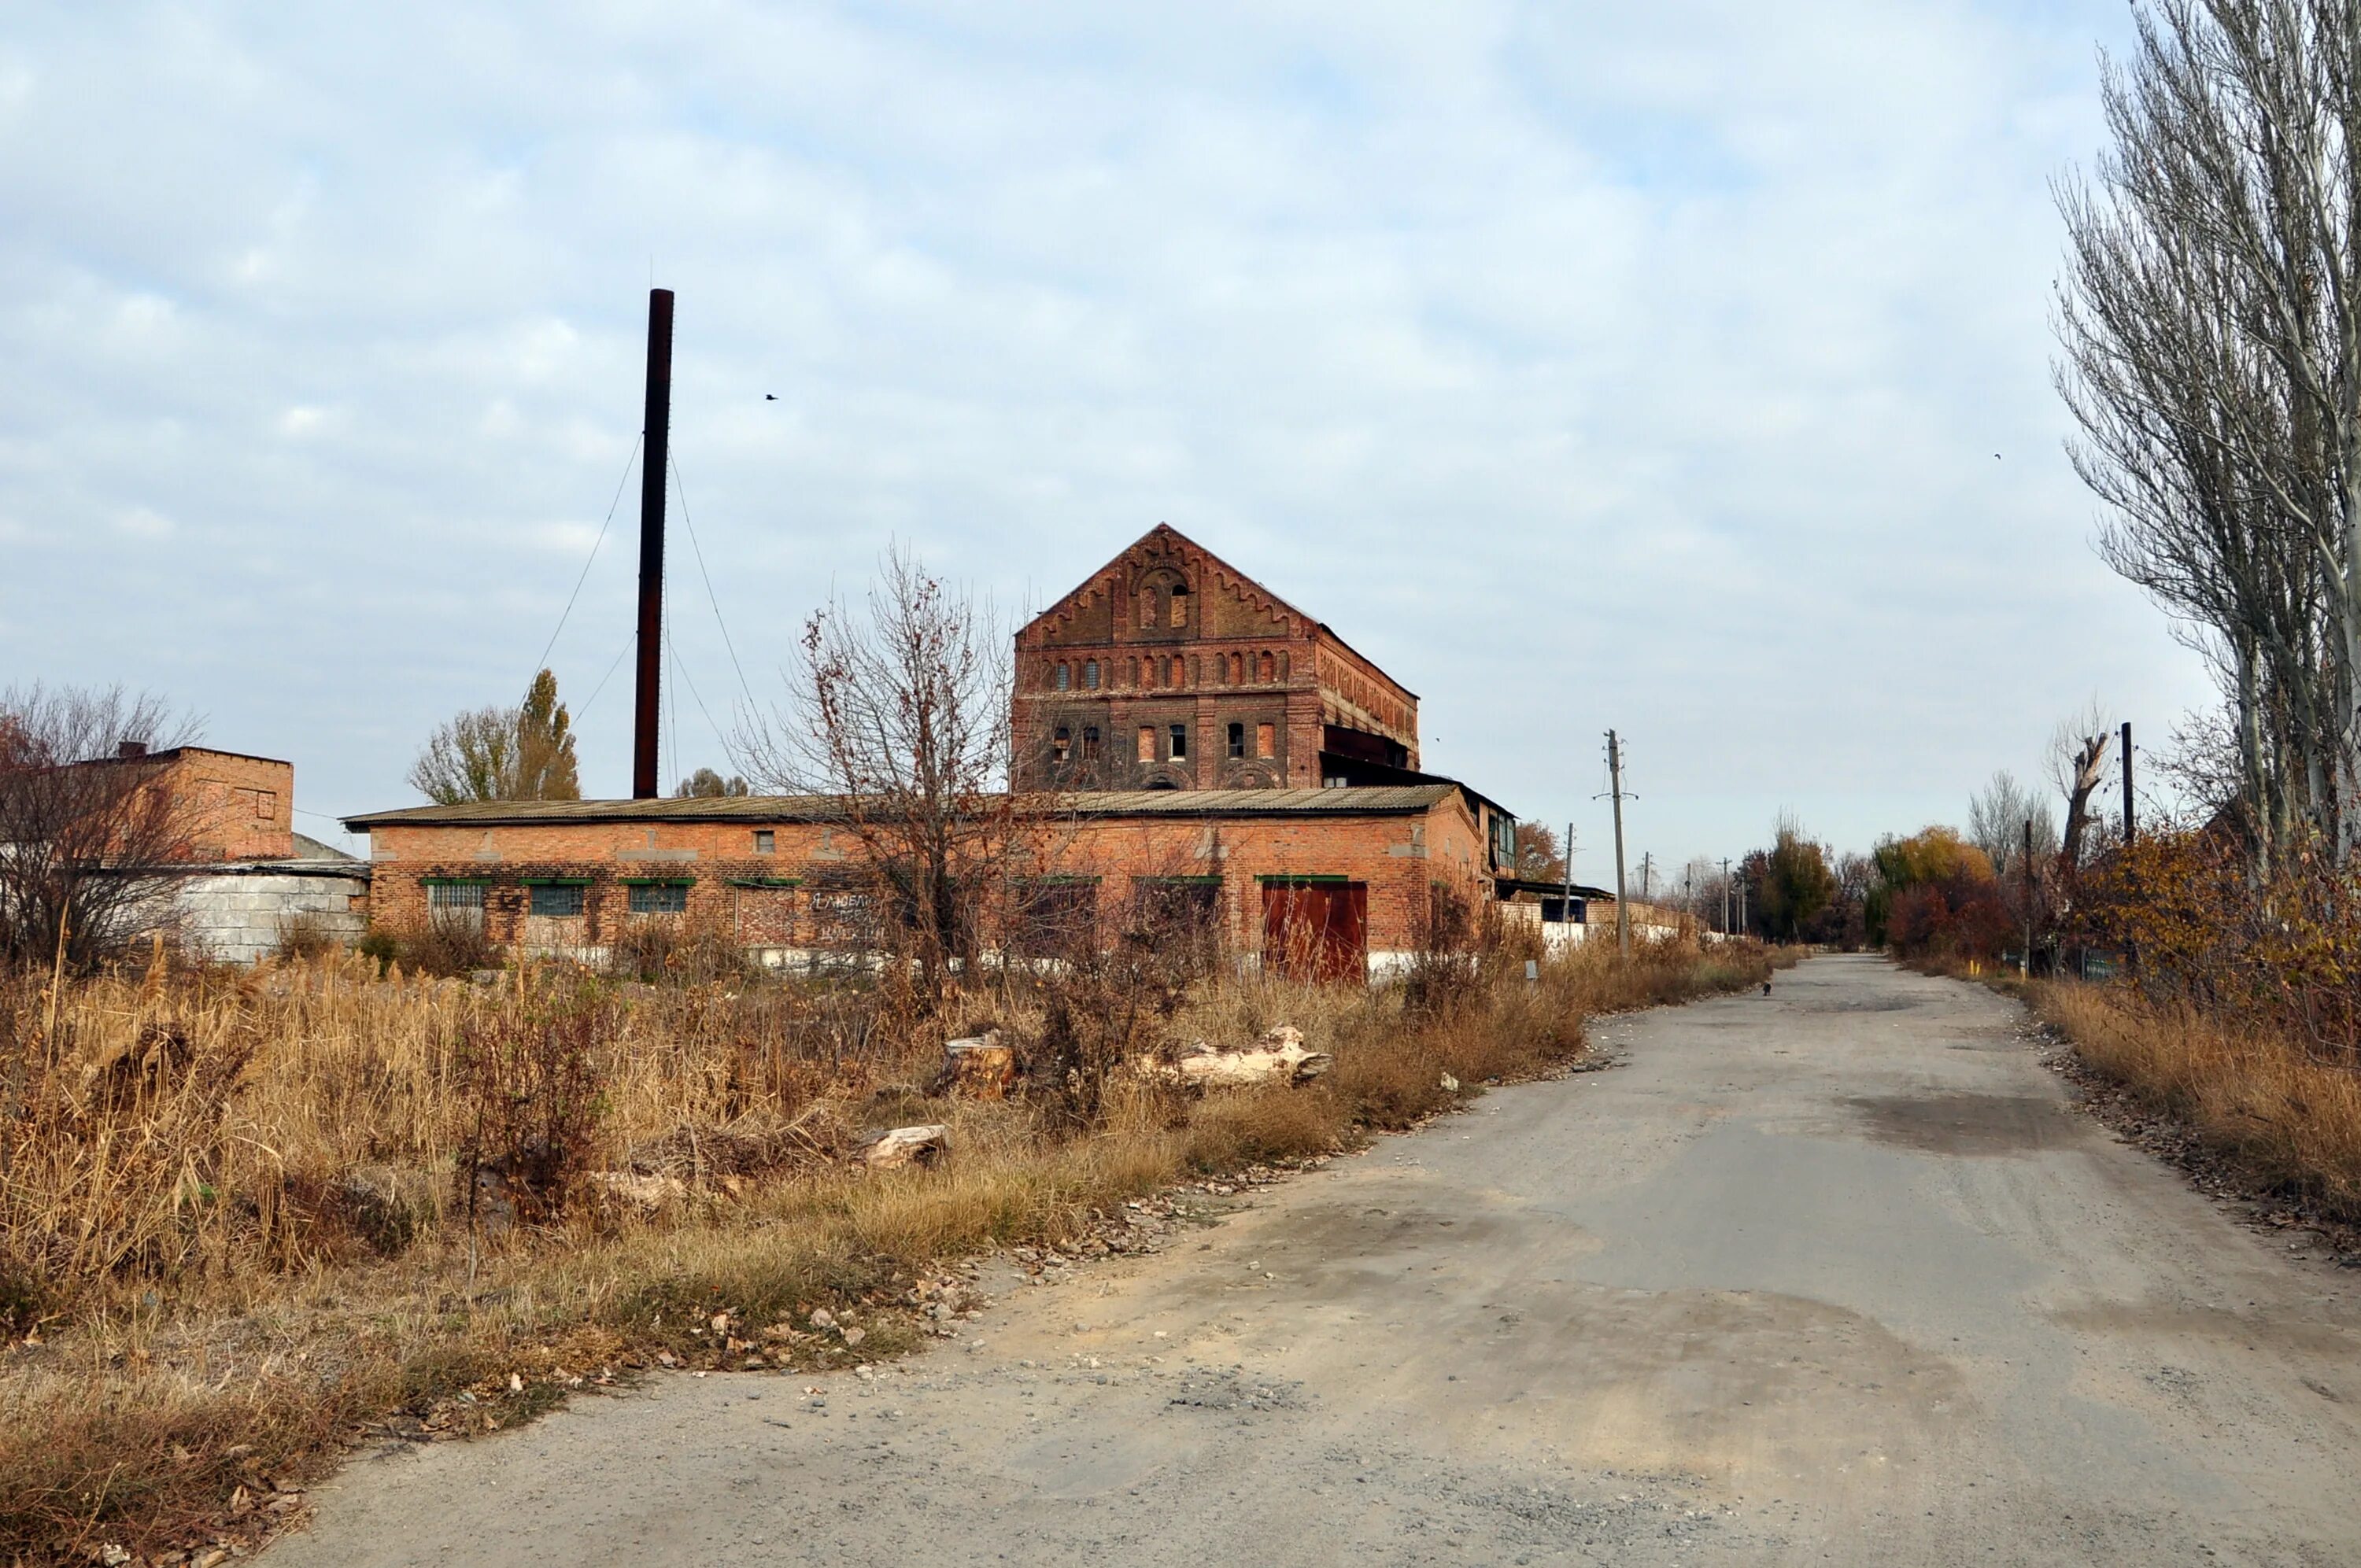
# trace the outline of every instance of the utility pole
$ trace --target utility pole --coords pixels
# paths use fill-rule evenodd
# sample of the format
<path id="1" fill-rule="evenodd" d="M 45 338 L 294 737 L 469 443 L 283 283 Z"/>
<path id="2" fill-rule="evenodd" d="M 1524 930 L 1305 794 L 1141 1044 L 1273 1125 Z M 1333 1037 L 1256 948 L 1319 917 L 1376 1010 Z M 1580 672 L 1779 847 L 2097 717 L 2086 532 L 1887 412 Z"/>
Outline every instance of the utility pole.
<path id="1" fill-rule="evenodd" d="M 668 435 L 674 307 L 674 291 L 656 288 L 650 291 L 643 433 L 632 795 L 637 800 L 659 796 L 658 734 L 661 666 L 665 497 L 668 478 Z"/>
<path id="2" fill-rule="evenodd" d="M 1642 863 L 1642 903 L 1649 903 L 1652 899 L 1652 866 L 1653 853 L 1643 851 Z"/>
<path id="3" fill-rule="evenodd" d="M 2134 766 L 2132 724 L 2126 720 L 2121 727 L 2121 761 L 2123 778 L 2123 836 L 2126 847 L 2133 841 L 2135 830 L 2134 795 Z"/>
<path id="4" fill-rule="evenodd" d="M 1629 957 L 1629 923 L 1622 812 L 1623 793 L 1620 785 L 1621 765 L 1619 737 L 1611 729 L 1607 735 L 1614 826 L 1617 883 L 1618 948 L 1620 957 Z"/>
<path id="5" fill-rule="evenodd" d="M 2025 890 L 2026 938 L 2021 973 L 2028 981 L 2030 976 L 2030 957 L 2034 940 L 2035 917 L 2034 874 L 2034 831 L 2032 819 L 2026 818 L 2023 826 L 2024 842 L 2023 867 Z"/>
<path id="6" fill-rule="evenodd" d="M 1570 820 L 1567 826 L 1565 840 L 1563 846 L 1564 883 L 1561 924 L 1569 927 L 1574 924 L 1574 881 L 1572 865 L 1575 850 L 1575 823 Z M 1570 928 L 1566 935 L 1568 945 L 1572 943 L 1573 938 Z"/>
<path id="7" fill-rule="evenodd" d="M 1721 861 L 1724 880 L 1721 929 L 1724 935 L 1731 934 L 1732 921 L 1732 884 L 1730 877 L 1729 858 L 1725 856 Z"/>

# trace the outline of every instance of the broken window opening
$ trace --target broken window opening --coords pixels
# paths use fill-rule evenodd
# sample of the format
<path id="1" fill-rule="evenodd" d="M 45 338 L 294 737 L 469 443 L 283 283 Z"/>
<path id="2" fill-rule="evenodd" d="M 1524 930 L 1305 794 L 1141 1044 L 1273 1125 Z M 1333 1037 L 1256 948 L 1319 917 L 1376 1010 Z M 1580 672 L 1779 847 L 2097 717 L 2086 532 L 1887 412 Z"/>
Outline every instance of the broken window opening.
<path id="1" fill-rule="evenodd" d="M 1068 727 L 1060 726 L 1055 729 L 1052 741 L 1052 762 L 1062 766 L 1069 759 L 1071 745 L 1071 732 Z"/>
<path id="2" fill-rule="evenodd" d="M 1170 625 L 1176 628 L 1185 627 L 1188 623 L 1189 591 L 1184 584 L 1171 588 L 1170 598 Z"/>
<path id="3" fill-rule="evenodd" d="M 1170 727 L 1170 757 L 1175 760 L 1185 759 L 1188 755 L 1188 727 L 1184 724 L 1174 724 Z"/>

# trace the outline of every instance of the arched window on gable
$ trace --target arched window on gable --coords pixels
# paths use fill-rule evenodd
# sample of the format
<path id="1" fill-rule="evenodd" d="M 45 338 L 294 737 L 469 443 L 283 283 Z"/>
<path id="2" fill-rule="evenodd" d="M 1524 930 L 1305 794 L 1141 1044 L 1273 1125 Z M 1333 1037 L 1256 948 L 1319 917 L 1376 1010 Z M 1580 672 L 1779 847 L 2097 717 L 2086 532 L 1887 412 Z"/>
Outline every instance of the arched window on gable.
<path id="1" fill-rule="evenodd" d="M 1061 662 L 1056 665 L 1054 676 L 1054 688 L 1060 691 L 1070 689 L 1071 678 L 1071 671 L 1068 663 Z"/>
<path id="2" fill-rule="evenodd" d="M 1170 625 L 1176 628 L 1186 627 L 1189 623 L 1188 616 L 1190 602 L 1189 589 L 1185 584 L 1180 584 L 1171 588 L 1170 596 Z"/>
<path id="3" fill-rule="evenodd" d="M 1086 689 L 1094 690 L 1099 689 L 1101 683 L 1101 667 L 1096 660 L 1085 662 L 1083 668 L 1083 685 Z"/>

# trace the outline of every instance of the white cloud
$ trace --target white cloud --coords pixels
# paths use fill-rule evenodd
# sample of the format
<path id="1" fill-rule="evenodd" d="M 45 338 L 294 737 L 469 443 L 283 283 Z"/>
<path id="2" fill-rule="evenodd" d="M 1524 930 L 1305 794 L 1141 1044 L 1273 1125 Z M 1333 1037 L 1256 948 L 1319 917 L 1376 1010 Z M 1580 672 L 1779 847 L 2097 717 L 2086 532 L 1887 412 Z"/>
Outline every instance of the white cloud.
<path id="1" fill-rule="evenodd" d="M 2045 181 L 2098 144 L 2091 44 L 2124 26 L 2116 3 L 1586 6 L 1334 5 L 896 9 L 891 17 L 720 0 L 708 6 L 287 13 L 265 27 L 203 13 L 51 12 L 0 54 L 0 510 L 54 540 L 7 595 L 16 641 L 73 649 L 60 675 L 162 685 L 214 714 L 216 740 L 296 757 L 309 807 L 390 804 L 414 737 L 449 710 L 521 690 L 634 446 L 649 266 L 680 294 L 675 451 L 714 587 L 751 674 L 785 662 L 802 613 L 899 536 L 1007 600 L 1047 598 L 1159 519 L 1191 532 L 1327 620 L 1425 696 L 1431 760 L 1540 817 L 1591 817 L 1598 730 L 1626 729 L 1643 792 L 1635 844 L 1670 856 L 1746 842 L 1784 802 L 1839 839 L 1949 813 L 1995 763 L 2026 771 L 2052 716 L 2094 685 L 2157 729 L 2202 685 L 2152 612 L 2089 554 L 2092 508 L 2060 459 L 2044 317 L 2059 246 Z M 568 695 L 587 697 L 630 629 L 632 487 L 553 658 Z M 708 699 L 735 685 L 685 538 L 672 551 L 675 640 Z M 614 785 L 629 745 L 611 690 L 588 715 L 586 778 Z M 245 611 L 268 587 L 275 634 L 307 654 L 256 665 Z M 694 708 L 673 730 L 688 768 L 719 748 Z M 186 526 L 125 549 L 125 519 L 154 507 Z M 129 631 L 101 645 L 74 637 L 103 603 Z"/>

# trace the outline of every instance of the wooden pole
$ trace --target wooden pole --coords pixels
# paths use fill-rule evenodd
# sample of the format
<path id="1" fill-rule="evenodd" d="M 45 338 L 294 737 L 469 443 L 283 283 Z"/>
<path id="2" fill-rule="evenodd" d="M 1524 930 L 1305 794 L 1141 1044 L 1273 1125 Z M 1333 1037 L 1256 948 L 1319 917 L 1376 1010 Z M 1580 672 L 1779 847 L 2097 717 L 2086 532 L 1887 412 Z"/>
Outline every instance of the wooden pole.
<path id="1" fill-rule="evenodd" d="M 1607 732 L 1615 840 L 1619 956 L 1629 957 L 1629 925 L 1620 774 L 1620 741 L 1615 730 Z"/>

